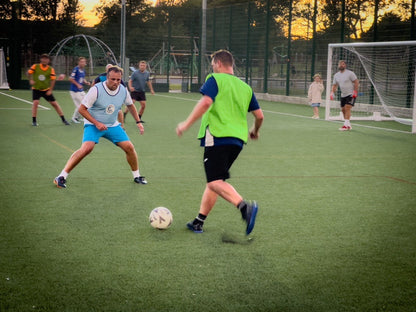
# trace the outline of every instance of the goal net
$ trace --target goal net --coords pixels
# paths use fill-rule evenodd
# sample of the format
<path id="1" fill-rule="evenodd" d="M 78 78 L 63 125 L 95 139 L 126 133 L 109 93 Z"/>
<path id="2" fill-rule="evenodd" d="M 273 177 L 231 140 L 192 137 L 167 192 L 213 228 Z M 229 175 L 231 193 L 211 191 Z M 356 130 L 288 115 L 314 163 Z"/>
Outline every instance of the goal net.
<path id="1" fill-rule="evenodd" d="M 0 48 L 0 89 L 9 89 L 9 85 L 7 79 L 6 64 L 5 59 L 4 52 L 2 48 Z"/>
<path id="2" fill-rule="evenodd" d="M 335 99 L 331 101 L 330 96 L 334 74 L 338 71 L 338 60 L 345 60 L 348 69 L 355 73 L 359 81 L 359 90 L 355 105 L 352 110 L 351 120 L 372 120 L 376 121 L 391 120 L 412 126 L 412 132 L 416 133 L 416 116 L 414 108 L 416 96 L 415 84 L 416 48 L 416 41 L 398 41 L 394 42 L 328 44 L 328 62 L 325 116 L 327 120 L 342 120 L 343 116 L 340 107 L 340 91 L 335 95 Z"/>

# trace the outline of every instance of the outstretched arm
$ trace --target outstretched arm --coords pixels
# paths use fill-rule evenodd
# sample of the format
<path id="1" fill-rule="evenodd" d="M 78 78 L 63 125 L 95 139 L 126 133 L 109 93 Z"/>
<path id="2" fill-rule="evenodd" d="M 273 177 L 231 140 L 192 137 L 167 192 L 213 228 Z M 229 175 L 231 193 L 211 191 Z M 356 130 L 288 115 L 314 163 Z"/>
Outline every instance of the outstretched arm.
<path id="1" fill-rule="evenodd" d="M 204 95 L 198 102 L 186 120 L 178 124 L 176 131 L 177 135 L 180 136 L 187 130 L 192 126 L 192 124 L 202 117 L 202 116 L 209 108 L 212 104 L 213 103 L 212 99 L 208 96 Z"/>

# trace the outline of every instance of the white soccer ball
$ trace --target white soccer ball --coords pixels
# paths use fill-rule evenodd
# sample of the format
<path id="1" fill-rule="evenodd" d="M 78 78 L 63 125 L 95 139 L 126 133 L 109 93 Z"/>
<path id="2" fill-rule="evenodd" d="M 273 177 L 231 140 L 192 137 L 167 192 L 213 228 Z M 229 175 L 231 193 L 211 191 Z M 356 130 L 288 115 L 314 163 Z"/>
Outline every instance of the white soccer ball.
<path id="1" fill-rule="evenodd" d="M 173 218 L 172 214 L 168 208 L 164 207 L 157 207 L 151 211 L 149 218 L 150 223 L 153 228 L 160 229 L 166 229 L 172 224 Z"/>

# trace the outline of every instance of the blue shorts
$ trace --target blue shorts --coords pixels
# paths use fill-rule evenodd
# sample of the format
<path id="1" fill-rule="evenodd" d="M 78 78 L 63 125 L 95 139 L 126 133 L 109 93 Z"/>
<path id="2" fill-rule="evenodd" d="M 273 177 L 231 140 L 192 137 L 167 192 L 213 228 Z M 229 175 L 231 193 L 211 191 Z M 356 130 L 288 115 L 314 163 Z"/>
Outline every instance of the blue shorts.
<path id="1" fill-rule="evenodd" d="M 313 103 L 312 102 L 311 107 L 320 107 L 320 103 Z"/>
<path id="2" fill-rule="evenodd" d="M 103 137 L 107 139 L 113 143 L 117 145 L 117 143 L 125 141 L 130 141 L 130 140 L 124 129 L 120 125 L 113 127 L 108 127 L 108 129 L 103 131 L 98 130 L 95 125 L 89 124 L 84 126 L 83 143 L 88 141 L 92 141 L 98 144 L 101 137 Z"/>

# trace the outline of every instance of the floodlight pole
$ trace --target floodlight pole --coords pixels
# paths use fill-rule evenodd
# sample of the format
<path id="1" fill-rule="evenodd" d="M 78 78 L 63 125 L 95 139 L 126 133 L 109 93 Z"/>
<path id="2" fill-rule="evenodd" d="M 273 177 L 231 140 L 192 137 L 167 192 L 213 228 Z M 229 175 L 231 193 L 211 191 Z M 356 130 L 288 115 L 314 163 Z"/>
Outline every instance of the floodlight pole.
<path id="1" fill-rule="evenodd" d="M 201 41 L 201 51 L 200 49 L 201 66 L 200 79 L 201 83 L 205 80 L 206 70 L 205 65 L 206 45 L 206 16 L 207 4 L 207 0 L 202 0 L 202 20 Z"/>
<path id="2" fill-rule="evenodd" d="M 121 15 L 121 22 L 120 51 L 120 67 L 124 69 L 125 69 L 125 49 L 126 43 L 125 45 L 126 39 L 126 0 L 122 0 Z M 126 72 L 124 72 L 124 77 L 123 75 L 124 81 L 126 78 Z"/>

